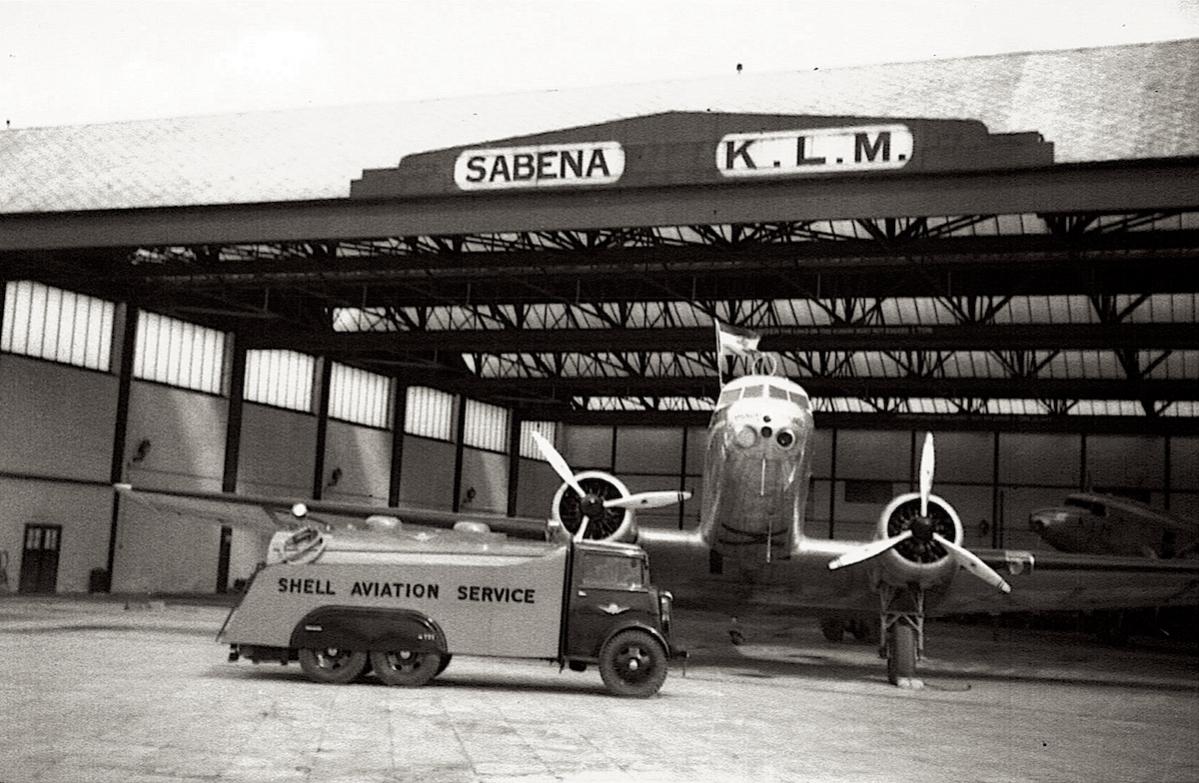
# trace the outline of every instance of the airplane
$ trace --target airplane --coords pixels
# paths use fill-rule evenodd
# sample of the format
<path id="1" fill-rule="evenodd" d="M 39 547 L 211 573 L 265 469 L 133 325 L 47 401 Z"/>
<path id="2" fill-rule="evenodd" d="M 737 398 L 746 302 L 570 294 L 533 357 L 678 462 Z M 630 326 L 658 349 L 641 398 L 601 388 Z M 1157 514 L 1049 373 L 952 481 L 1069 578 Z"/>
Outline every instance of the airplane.
<path id="1" fill-rule="evenodd" d="M 1128 498 L 1093 492 L 1081 492 L 1068 494 L 1062 505 L 1034 510 L 1030 515 L 1030 529 L 1039 534 L 1044 541 L 1060 551 L 1104 555 L 1140 556 L 1165 559 L 1180 557 L 1193 557 L 1199 554 L 1199 522 L 1181 518 Z"/>
<path id="2" fill-rule="evenodd" d="M 277 530 L 279 525 L 316 524 L 371 530 L 380 535 L 412 534 L 407 525 L 479 531 L 538 538 L 570 535 L 578 539 L 636 542 L 647 551 L 657 579 L 682 602 L 691 601 L 735 615 L 749 606 L 822 616 L 877 612 L 880 657 L 886 658 L 889 683 L 918 688 L 917 661 L 924 657 L 925 618 L 954 614 L 1199 605 L 1199 562 L 997 550 L 967 551 L 961 521 L 952 504 L 932 492 L 935 467 L 934 437 L 924 439 L 916 490 L 897 495 L 880 512 L 873 541 L 834 540 L 810 534 L 804 529 L 814 427 L 811 402 L 801 385 L 776 373 L 777 357 L 758 350 L 759 334 L 716 322 L 721 389 L 708 426 L 700 523 L 695 530 L 668 530 L 637 525 L 636 511 L 686 501 L 691 493 L 673 491 L 633 493 L 614 475 L 594 470 L 575 472 L 547 438 L 535 435 L 541 454 L 563 482 L 552 499 L 550 518 L 539 519 L 405 507 L 383 508 L 325 501 L 168 490 L 143 490 L 116 484 L 117 491 L 156 510 Z M 750 372 L 723 382 L 725 357 L 743 358 Z"/>

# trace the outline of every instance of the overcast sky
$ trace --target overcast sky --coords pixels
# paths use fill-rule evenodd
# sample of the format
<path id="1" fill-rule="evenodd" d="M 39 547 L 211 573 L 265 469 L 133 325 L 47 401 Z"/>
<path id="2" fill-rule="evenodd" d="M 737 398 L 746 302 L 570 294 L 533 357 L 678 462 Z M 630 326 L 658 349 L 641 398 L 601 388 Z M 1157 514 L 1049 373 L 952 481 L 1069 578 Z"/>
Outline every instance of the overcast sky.
<path id="1" fill-rule="evenodd" d="M 0 118 L 20 127 L 514 92 L 734 74 L 737 64 L 754 73 L 1199 37 L 1199 0 L 895 0 L 871 2 L 820 0 L 662 1 L 643 0 L 479 2 L 437 1 L 250 2 L 165 0 L 65 2 L 0 0 Z"/>

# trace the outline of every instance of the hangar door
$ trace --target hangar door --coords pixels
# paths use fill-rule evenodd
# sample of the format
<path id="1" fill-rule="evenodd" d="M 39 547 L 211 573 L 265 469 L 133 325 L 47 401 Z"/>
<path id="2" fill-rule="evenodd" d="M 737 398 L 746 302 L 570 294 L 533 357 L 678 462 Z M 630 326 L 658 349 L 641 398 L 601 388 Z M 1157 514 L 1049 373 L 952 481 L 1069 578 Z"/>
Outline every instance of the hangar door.
<path id="1" fill-rule="evenodd" d="M 56 591 L 57 574 L 61 536 L 61 525 L 35 525 L 26 525 L 18 591 L 22 593 L 52 593 Z"/>

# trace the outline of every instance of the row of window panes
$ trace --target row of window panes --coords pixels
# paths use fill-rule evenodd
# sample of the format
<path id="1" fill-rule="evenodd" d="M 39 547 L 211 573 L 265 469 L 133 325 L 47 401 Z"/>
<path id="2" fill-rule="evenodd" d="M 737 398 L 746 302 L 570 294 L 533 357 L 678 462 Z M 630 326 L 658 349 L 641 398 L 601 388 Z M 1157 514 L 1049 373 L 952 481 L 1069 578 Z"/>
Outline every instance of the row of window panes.
<path id="1" fill-rule="evenodd" d="M 222 389 L 226 336 L 224 332 L 154 313 L 142 311 L 139 315 L 134 357 L 133 377 L 219 395 Z"/>
<path id="2" fill-rule="evenodd" d="M 390 428 L 392 390 L 392 380 L 385 376 L 333 362 L 330 381 L 329 416 L 345 421 L 383 429 Z"/>
<path id="3" fill-rule="evenodd" d="M 116 305 L 104 300 L 31 281 L 8 281 L 5 286 L 2 330 L 0 334 L 0 350 L 95 370 L 108 371 L 111 367 L 111 351 Z"/>
<path id="4" fill-rule="evenodd" d="M 467 446 L 503 453 L 507 448 L 510 413 L 507 409 L 465 398 L 463 443 Z"/>

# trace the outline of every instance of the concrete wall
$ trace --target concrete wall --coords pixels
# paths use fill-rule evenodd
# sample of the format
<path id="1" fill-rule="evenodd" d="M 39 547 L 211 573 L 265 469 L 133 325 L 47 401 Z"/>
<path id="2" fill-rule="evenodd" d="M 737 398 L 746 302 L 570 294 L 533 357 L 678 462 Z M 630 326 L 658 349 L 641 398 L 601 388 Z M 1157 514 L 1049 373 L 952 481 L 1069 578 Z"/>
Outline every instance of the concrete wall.
<path id="1" fill-rule="evenodd" d="M 131 387 L 123 478 L 138 488 L 220 491 L 223 468 L 227 402 L 224 398 L 135 380 Z M 221 528 L 211 522 L 164 514 L 132 502 L 121 503 L 111 589 L 116 592 L 215 592 Z M 138 448 L 144 442 L 143 456 L 138 459 Z"/>
<path id="2" fill-rule="evenodd" d="M 5 354 L 0 357 L 0 475 L 0 550 L 7 553 L 6 577 L 9 591 L 17 591 L 25 525 L 62 525 L 57 586 L 58 591 L 86 591 L 89 571 L 106 565 L 113 492 L 108 488 L 118 383 L 111 375 Z"/>
<path id="3" fill-rule="evenodd" d="M 390 483 L 392 436 L 391 431 L 332 420 L 328 423 L 325 459 L 325 487 L 323 495 L 326 499 L 357 503 L 386 505 Z M 337 484 L 329 486 L 334 470 L 341 470 Z"/>
<path id="4" fill-rule="evenodd" d="M 4 354 L 0 358 L 0 445 L 0 470 L 107 482 L 109 477 L 117 396 L 117 379 L 109 374 L 72 368 L 49 362 Z"/>

